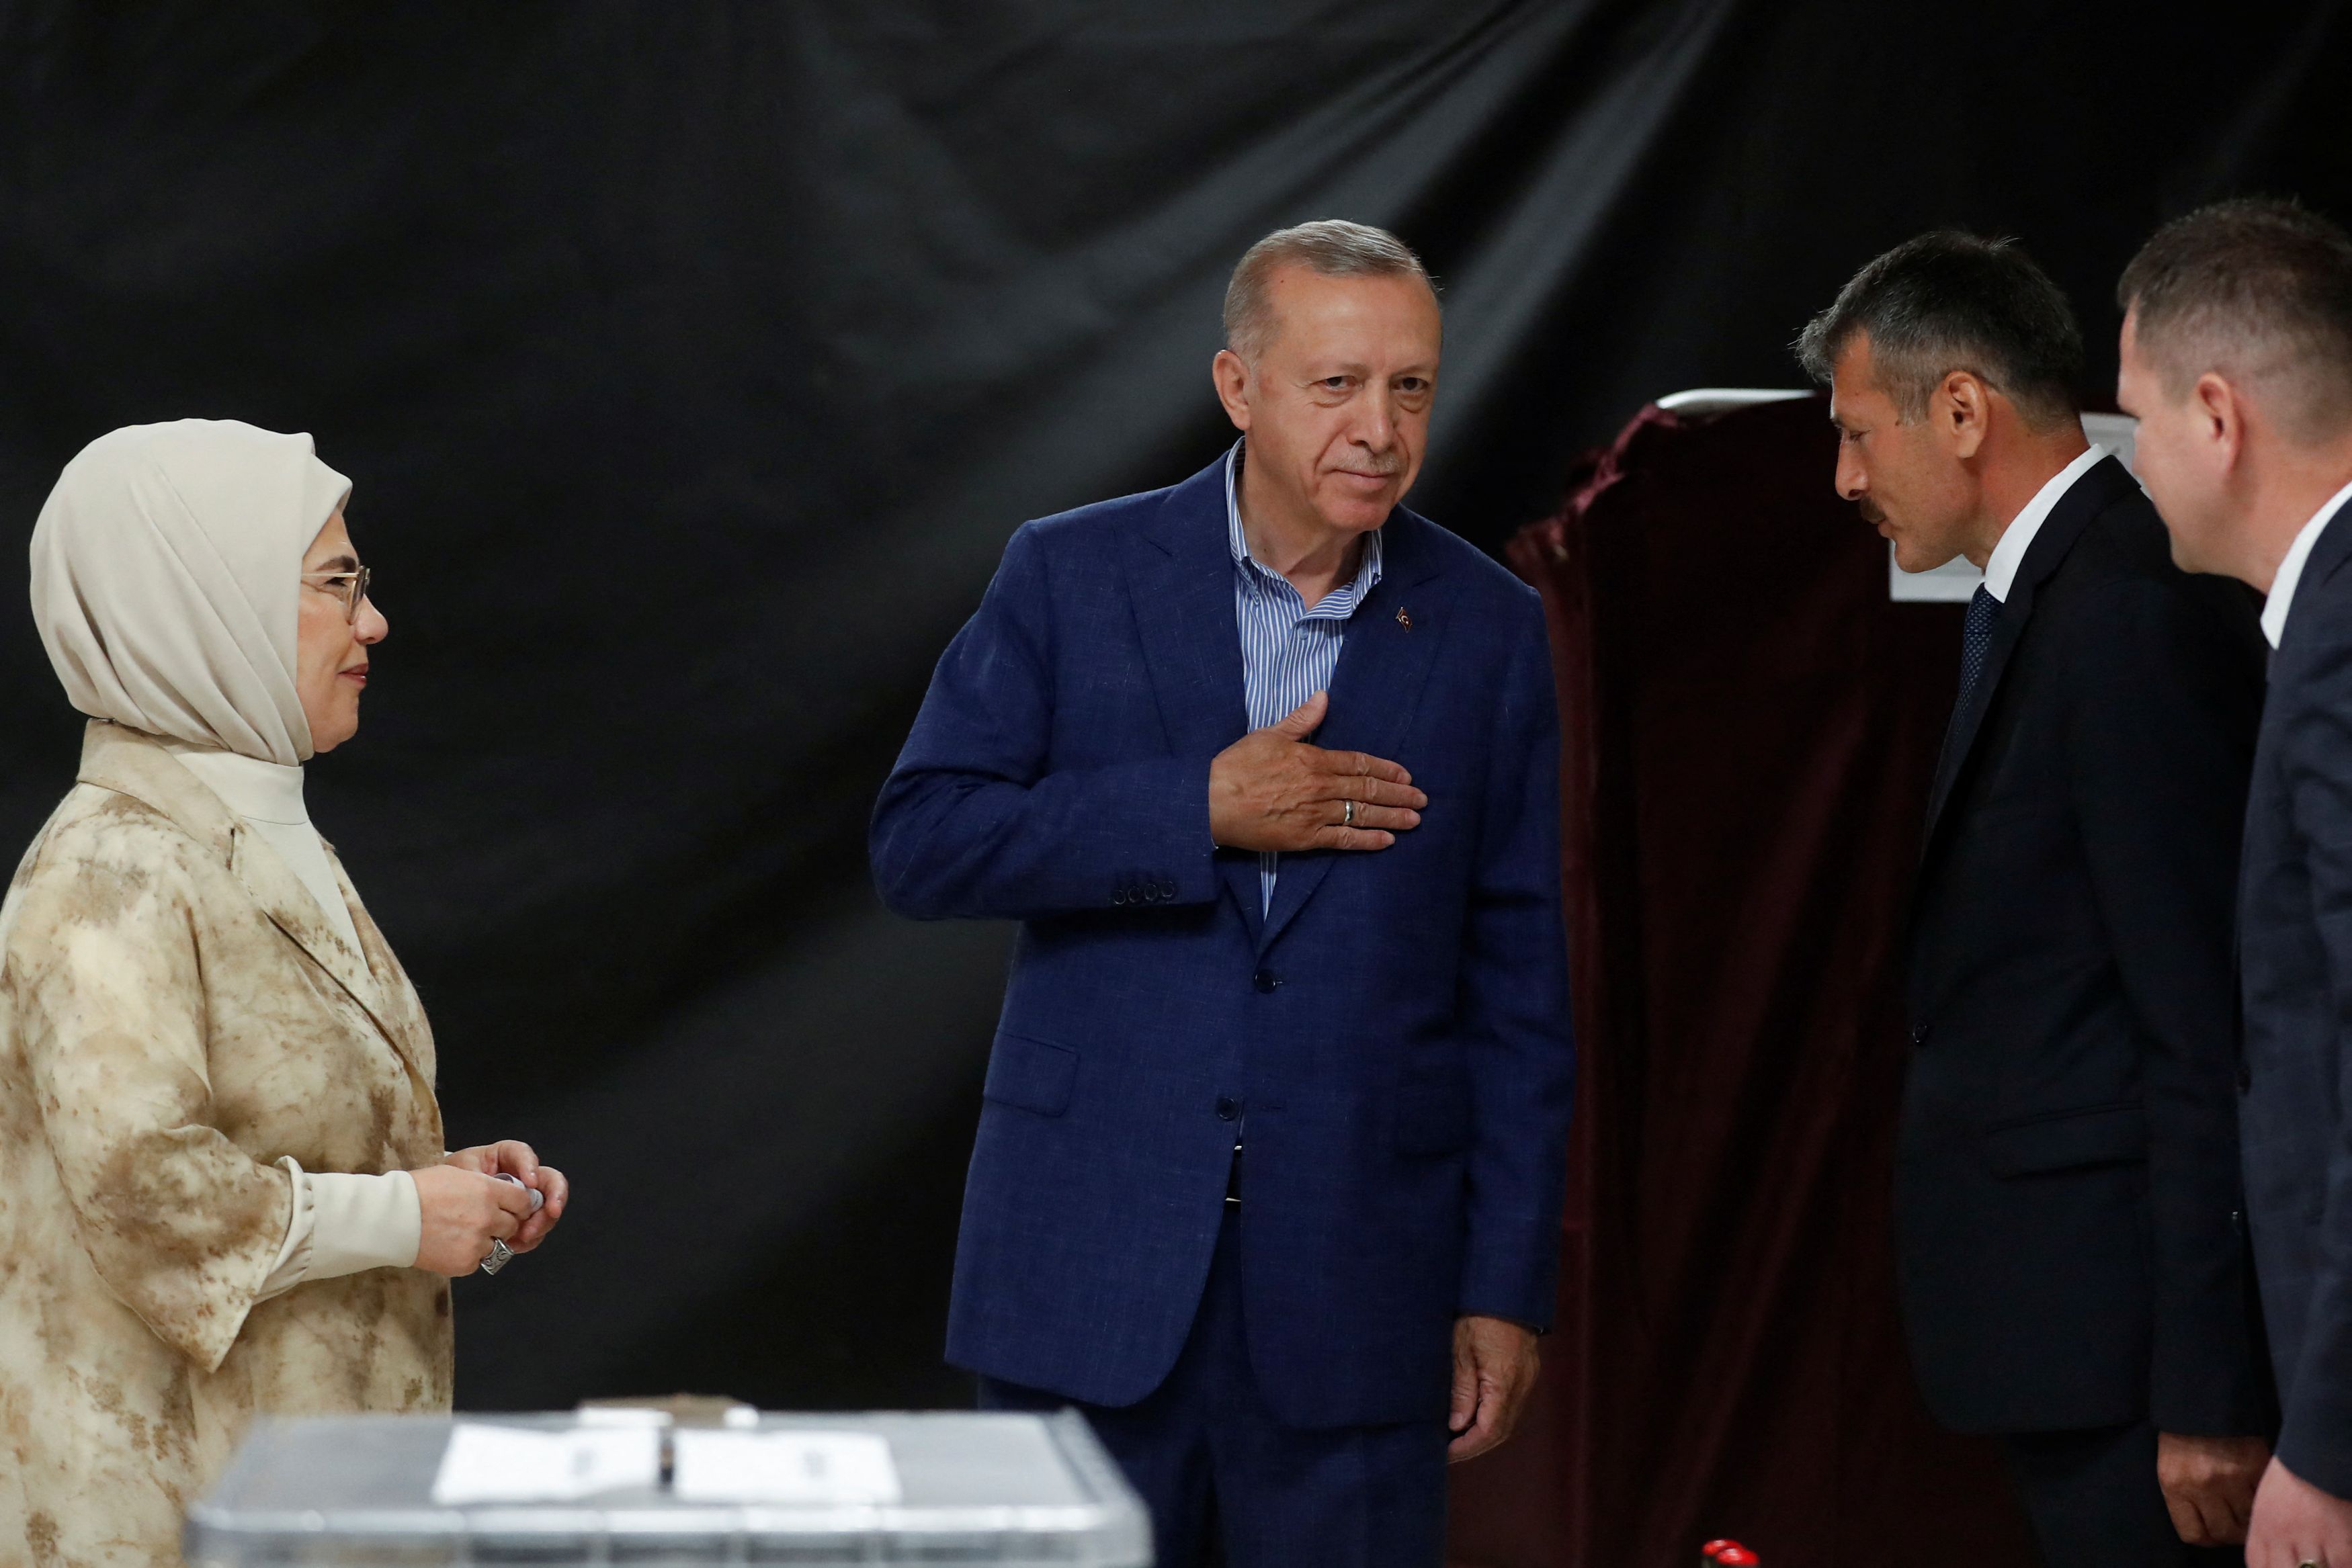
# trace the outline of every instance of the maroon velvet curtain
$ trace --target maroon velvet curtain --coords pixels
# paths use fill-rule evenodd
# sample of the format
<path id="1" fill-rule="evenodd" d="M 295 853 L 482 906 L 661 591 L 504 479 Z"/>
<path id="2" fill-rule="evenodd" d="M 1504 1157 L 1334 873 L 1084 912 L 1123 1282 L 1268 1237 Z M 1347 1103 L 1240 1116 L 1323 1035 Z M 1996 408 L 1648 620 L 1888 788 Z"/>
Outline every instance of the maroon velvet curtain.
<path id="1" fill-rule="evenodd" d="M 1564 725 L 1564 863 L 1582 1067 L 1563 1246 L 1560 1319 L 1534 1407 L 1513 1445 L 1454 1472 L 1454 1561 L 1480 1568 L 1686 1568 L 1715 1536 L 1738 1537 L 1770 1568 L 2003 1568 L 2033 1561 L 1990 1444 L 1939 1433 L 1920 1408 L 1902 1342 L 1892 1282 L 1889 1201 L 1892 1136 L 1901 1074 L 1900 931 L 1933 763 L 1957 682 L 1960 607 L 1890 601 L 1886 547 L 1832 490 L 1835 441 L 1819 397 L 1687 420 L 1650 407 L 1588 469 L 1562 513 L 1514 540 L 1512 562 L 1542 591 L 1551 622 Z"/>

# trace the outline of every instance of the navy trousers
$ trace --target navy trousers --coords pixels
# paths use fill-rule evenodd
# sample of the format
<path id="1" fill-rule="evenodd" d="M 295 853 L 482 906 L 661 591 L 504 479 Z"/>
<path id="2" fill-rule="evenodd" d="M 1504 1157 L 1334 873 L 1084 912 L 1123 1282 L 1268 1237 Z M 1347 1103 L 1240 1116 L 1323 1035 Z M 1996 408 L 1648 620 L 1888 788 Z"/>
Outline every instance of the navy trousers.
<path id="1" fill-rule="evenodd" d="M 1310 1430 L 1286 1426 L 1266 1407 L 1252 1371 L 1244 1331 L 1234 1208 L 1229 1206 L 1198 1313 L 1176 1365 L 1160 1387 L 1136 1405 L 1116 1407 L 1076 1404 L 1151 1511 L 1158 1568 L 1221 1564 L 1239 1568 L 1441 1568 L 1444 1552 L 1447 1431 L 1442 1419 L 1395 1426 Z M 1075 1404 L 1047 1392 L 982 1377 L 979 1395 L 983 1408 L 1047 1411 Z"/>

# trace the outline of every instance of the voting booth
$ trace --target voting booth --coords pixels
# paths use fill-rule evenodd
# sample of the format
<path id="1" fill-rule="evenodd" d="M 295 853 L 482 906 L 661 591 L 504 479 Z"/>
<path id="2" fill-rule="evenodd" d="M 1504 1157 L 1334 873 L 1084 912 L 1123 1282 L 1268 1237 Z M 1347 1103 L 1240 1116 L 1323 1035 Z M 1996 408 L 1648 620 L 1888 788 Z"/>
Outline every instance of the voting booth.
<path id="1" fill-rule="evenodd" d="M 190 1510 L 184 1544 L 191 1568 L 438 1568 L 492 1563 L 691 1568 L 702 1564 L 985 1564 L 1063 1568 L 1147 1568 L 1152 1556 L 1147 1511 L 1077 1414 L 762 1415 L 740 1406 L 709 1425 L 684 1426 L 657 1409 L 589 1409 L 564 1415 L 496 1416 L 337 1416 L 257 1421 L 218 1485 Z"/>

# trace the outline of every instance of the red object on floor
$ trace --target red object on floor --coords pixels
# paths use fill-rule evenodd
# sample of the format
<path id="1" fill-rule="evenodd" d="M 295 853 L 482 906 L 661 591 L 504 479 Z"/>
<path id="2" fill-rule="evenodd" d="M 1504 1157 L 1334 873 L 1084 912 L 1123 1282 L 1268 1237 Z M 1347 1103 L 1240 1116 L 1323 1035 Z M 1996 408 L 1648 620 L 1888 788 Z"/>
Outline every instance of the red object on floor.
<path id="1" fill-rule="evenodd" d="M 1563 513 L 1517 537 L 1509 558 L 1546 601 L 1563 719 L 1563 861 L 1580 1063 L 1557 1332 L 1543 1342 L 1543 1377 L 1511 1443 L 1454 1471 L 1450 1562 L 1463 1568 L 1641 1568 L 1687 1561 L 1688 1542 L 1712 1521 L 1737 1519 L 1782 1560 L 1813 1568 L 1884 1568 L 1885 1541 L 1904 1539 L 1912 1568 L 2021 1568 L 2036 1561 L 1990 1442 L 1940 1433 L 1920 1407 L 1902 1339 L 1891 1262 L 1891 1147 L 1906 1046 L 1898 982 L 1904 913 L 1935 757 L 1957 687 L 1962 607 L 1890 601 L 1888 548 L 1832 490 L 1836 440 L 1819 397 L 1689 420 L 1651 407 L 1587 466 Z"/>

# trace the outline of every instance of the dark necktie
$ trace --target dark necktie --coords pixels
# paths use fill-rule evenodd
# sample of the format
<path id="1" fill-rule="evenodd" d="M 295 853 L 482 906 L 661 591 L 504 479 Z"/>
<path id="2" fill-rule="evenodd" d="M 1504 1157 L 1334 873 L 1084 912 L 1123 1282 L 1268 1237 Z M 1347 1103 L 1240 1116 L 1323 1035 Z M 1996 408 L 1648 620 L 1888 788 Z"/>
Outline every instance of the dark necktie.
<path id="1" fill-rule="evenodd" d="M 1938 765 L 1938 772 L 1955 762 L 1950 754 L 1960 715 L 1987 664 L 1992 628 L 2002 602 L 1980 584 L 1970 598 L 1965 619 L 1959 689 L 1947 727 Z"/>
<path id="2" fill-rule="evenodd" d="M 1964 705 L 1983 674 L 1986 665 L 1993 625 L 2002 603 L 1981 584 L 1974 591 L 1966 612 L 1959 690 L 1956 709 Z"/>

